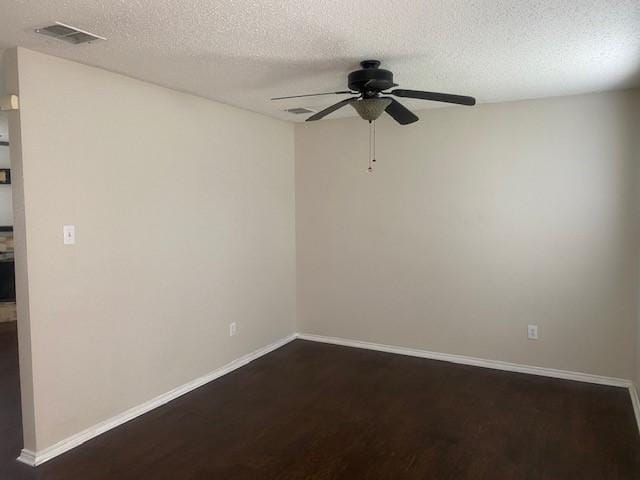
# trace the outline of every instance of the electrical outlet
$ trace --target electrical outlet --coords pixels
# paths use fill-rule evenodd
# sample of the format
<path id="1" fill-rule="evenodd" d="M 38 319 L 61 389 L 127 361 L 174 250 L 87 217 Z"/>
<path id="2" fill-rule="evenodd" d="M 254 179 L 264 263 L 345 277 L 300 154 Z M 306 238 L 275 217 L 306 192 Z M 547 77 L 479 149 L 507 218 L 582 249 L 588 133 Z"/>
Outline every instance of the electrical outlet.
<path id="1" fill-rule="evenodd" d="M 229 336 L 235 336 L 237 332 L 237 327 L 236 322 L 234 322 L 229 324 Z"/>
<path id="2" fill-rule="evenodd" d="M 527 330 L 527 335 L 528 339 L 533 340 L 537 340 L 538 338 L 538 326 L 536 325 L 528 325 Z"/>

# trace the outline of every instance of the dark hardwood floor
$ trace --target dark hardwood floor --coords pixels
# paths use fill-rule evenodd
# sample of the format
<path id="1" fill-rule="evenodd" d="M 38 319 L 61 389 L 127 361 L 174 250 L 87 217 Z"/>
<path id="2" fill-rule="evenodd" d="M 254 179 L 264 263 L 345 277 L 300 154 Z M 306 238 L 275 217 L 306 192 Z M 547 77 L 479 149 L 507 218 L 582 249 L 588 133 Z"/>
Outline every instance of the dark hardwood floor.
<path id="1" fill-rule="evenodd" d="M 99 437 L 33 470 L 14 461 L 20 450 L 19 405 L 15 327 L 0 326 L 0 415 L 1 423 L 0 479 L 92 480 L 97 479 L 218 479 L 222 480 L 245 479 L 453 479 L 554 479 L 640 479 L 640 442 L 627 389 L 622 389 L 518 374 L 298 340 L 218 380 Z"/>
<path id="2" fill-rule="evenodd" d="M 15 462 L 16 452 L 20 452 L 22 442 L 20 396 L 16 322 L 0 322 L 0 480 L 9 480 L 13 478 L 10 466 Z"/>

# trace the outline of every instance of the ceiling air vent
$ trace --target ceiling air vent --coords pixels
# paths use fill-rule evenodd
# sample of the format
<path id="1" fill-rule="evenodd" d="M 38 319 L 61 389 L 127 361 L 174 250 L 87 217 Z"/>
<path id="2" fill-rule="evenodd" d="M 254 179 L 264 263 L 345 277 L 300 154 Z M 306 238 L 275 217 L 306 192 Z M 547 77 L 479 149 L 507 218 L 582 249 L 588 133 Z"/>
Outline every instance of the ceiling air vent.
<path id="1" fill-rule="evenodd" d="M 294 108 L 286 109 L 285 111 L 289 113 L 296 114 L 302 114 L 315 113 L 315 111 L 307 108 L 303 108 L 299 107 L 298 108 Z"/>
<path id="2" fill-rule="evenodd" d="M 56 21 L 55 24 L 36 29 L 35 32 L 41 34 L 52 37 L 74 44 L 78 44 L 107 39 L 105 38 L 77 28 Z"/>

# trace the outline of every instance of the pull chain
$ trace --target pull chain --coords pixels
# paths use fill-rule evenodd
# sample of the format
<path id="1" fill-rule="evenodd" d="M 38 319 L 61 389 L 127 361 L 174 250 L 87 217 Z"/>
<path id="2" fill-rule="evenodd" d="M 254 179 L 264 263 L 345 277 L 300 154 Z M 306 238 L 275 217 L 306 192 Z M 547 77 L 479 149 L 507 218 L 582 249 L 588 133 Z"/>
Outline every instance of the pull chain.
<path id="1" fill-rule="evenodd" d="M 373 172 L 372 163 L 376 162 L 375 143 L 376 143 L 375 136 L 375 121 L 369 121 L 369 151 L 368 172 Z"/>
<path id="2" fill-rule="evenodd" d="M 373 148 L 372 146 L 373 153 L 372 158 L 372 162 L 376 162 L 376 136 L 375 119 L 372 123 L 373 133 Z"/>
<path id="3" fill-rule="evenodd" d="M 373 132 L 372 121 L 369 121 L 369 149 L 368 168 L 368 172 L 371 173 L 372 171 L 373 148 Z"/>

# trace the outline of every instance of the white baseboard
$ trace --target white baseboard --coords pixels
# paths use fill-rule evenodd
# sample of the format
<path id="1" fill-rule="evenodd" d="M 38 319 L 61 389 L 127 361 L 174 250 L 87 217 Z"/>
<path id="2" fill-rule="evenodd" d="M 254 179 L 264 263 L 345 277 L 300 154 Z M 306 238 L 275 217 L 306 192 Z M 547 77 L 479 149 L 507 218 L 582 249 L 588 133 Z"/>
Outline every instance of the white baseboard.
<path id="1" fill-rule="evenodd" d="M 103 433 L 125 423 L 158 407 L 241 367 L 260 357 L 281 347 L 295 339 L 297 335 L 293 334 L 239 358 L 203 376 L 156 397 L 144 403 L 130 409 L 69 437 L 43 450 L 34 453 L 29 450 L 23 449 L 17 460 L 28 465 L 35 467 L 64 453 Z"/>
<path id="2" fill-rule="evenodd" d="M 301 339 L 344 346 L 373 350 L 430 359 L 494 369 L 577 381 L 628 388 L 632 386 L 632 382 L 626 379 L 602 376 L 584 373 L 498 361 L 460 355 L 443 353 L 382 344 L 302 333 L 298 333 L 297 337 Z"/>
<path id="3" fill-rule="evenodd" d="M 584 382 L 628 388 L 639 428 L 640 430 L 640 402 L 636 388 L 630 380 L 620 378 L 600 376 L 584 373 L 553 369 L 478 358 L 459 355 L 442 353 L 340 338 L 301 333 L 296 333 L 237 359 L 206 375 L 185 384 L 67 438 L 43 450 L 36 452 L 24 449 L 16 460 L 34 467 L 54 458 L 105 432 L 125 423 L 247 364 L 256 359 L 281 347 L 297 338 L 312 341 L 398 354 L 494 369 Z"/>
<path id="4" fill-rule="evenodd" d="M 637 386 L 634 384 L 629 387 L 629 390 L 634 411 L 636 420 L 638 427 L 640 432 L 640 400 L 638 395 Z"/>
<path id="5" fill-rule="evenodd" d="M 505 362 L 452 354 L 448 354 L 424 350 L 366 342 L 341 338 L 301 333 L 297 333 L 297 338 L 311 341 L 372 350 L 417 357 L 444 361 L 461 364 L 514 372 L 590 383 L 628 388 L 630 395 L 637 425 L 640 432 L 640 401 L 636 387 L 631 380 L 614 377 L 609 377 L 577 372 Z"/>
<path id="6" fill-rule="evenodd" d="M 23 448 L 17 460 L 18 461 L 22 463 L 26 464 L 30 466 L 36 466 L 36 457 L 35 453 L 30 450 L 24 449 Z"/>

